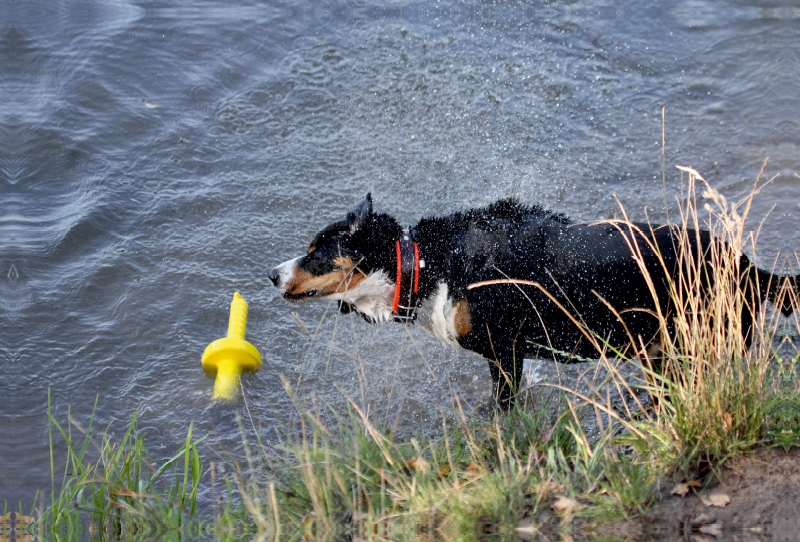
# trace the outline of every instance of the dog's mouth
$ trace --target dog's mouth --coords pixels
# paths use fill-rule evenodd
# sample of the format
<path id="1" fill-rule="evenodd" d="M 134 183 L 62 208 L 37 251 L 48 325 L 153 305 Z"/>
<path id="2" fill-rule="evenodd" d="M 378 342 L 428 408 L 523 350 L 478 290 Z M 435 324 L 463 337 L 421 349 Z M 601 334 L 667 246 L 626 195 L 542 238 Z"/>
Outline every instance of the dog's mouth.
<path id="1" fill-rule="evenodd" d="M 287 292 L 283 294 L 284 299 L 291 301 L 297 301 L 295 302 L 306 300 L 310 298 L 318 296 L 318 292 L 315 288 L 306 292 L 301 293 L 297 294 Z"/>

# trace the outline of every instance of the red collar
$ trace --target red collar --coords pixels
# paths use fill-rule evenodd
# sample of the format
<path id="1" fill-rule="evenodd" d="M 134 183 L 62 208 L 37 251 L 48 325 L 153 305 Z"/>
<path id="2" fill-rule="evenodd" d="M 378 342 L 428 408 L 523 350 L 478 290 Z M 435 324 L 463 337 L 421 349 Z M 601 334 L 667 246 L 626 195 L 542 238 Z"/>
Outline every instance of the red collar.
<path id="1" fill-rule="evenodd" d="M 394 299 L 392 310 L 395 320 L 401 322 L 409 322 L 415 319 L 418 300 L 417 296 L 419 283 L 420 261 L 418 245 L 409 229 L 404 229 L 400 238 L 396 242 L 397 269 Z"/>

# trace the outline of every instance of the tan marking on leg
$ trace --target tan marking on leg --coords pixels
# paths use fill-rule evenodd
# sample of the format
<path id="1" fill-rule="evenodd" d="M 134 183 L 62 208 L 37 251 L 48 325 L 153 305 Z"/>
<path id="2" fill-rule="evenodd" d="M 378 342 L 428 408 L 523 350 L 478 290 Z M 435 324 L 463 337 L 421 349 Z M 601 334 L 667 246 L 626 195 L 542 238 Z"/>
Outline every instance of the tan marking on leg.
<path id="1" fill-rule="evenodd" d="M 468 302 L 463 298 L 454 304 L 454 309 L 453 322 L 455 331 L 458 337 L 462 337 L 468 334 L 472 331 L 472 326 Z"/>

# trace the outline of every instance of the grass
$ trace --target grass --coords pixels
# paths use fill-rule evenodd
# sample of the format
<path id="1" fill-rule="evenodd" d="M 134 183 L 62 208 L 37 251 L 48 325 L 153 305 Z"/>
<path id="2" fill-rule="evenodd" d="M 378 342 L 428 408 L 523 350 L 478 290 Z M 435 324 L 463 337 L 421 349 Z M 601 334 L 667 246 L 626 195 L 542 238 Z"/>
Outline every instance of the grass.
<path id="1" fill-rule="evenodd" d="M 153 465 L 145 448 L 143 438 L 137 430 L 136 413 L 132 416 L 126 431 L 118 442 L 112 442 L 107 428 L 98 436 L 93 433 L 93 413 L 87 427 L 82 427 L 67 412 L 68 424 L 61 424 L 53 414 L 48 400 L 49 433 L 52 485 L 49 506 L 42 512 L 35 529 L 42 540 L 82 540 L 86 538 L 109 540 L 166 539 L 184 536 L 190 524 L 189 519 L 196 511 L 202 466 L 197 446 L 203 439 L 193 439 L 191 424 L 184 444 L 174 456 L 158 466 Z M 55 434 L 59 434 L 67 448 L 63 468 L 56 468 Z"/>
<path id="2" fill-rule="evenodd" d="M 684 469 L 700 458 L 717 462 L 751 448 L 761 439 L 773 389 L 769 376 L 775 365 L 774 340 L 780 325 L 778 311 L 767 317 L 765 307 L 754 307 L 740 286 L 739 255 L 748 244 L 754 248 L 756 238 L 746 232 L 744 225 L 756 188 L 745 200 L 730 206 L 723 196 L 706 185 L 702 195 L 712 203 L 704 206 L 709 218 L 701 224 L 695 197 L 695 183 L 703 179 L 688 167 L 688 195 L 681 209 L 680 257 L 678 264 L 682 271 L 670 287 L 670 296 L 676 308 L 673 315 L 660 314 L 662 363 L 659 371 L 645 370 L 654 407 L 635 423 L 619 420 L 630 433 L 627 441 L 640 455 L 654 452 L 665 468 Z M 711 264 L 705 264 L 701 255 L 692 249 L 690 236 L 702 226 L 711 231 L 712 238 L 728 242 L 711 250 Z M 752 345 L 747 345 L 742 314 L 753 316 Z M 645 368 L 653 365 L 642 345 L 637 356 Z M 625 378 L 615 374 L 618 387 L 626 386 Z M 709 282 L 705 296 L 698 295 L 701 285 Z M 633 251 L 644 270 L 638 247 L 632 246 Z"/>
<path id="3" fill-rule="evenodd" d="M 191 426 L 185 442 L 172 458 L 158 466 L 152 466 L 133 417 L 122 439 L 114 444 L 104 431 L 98 439 L 71 420 L 63 426 L 50 414 L 51 451 L 59 434 L 69 449 L 63 470 L 54 471 L 50 503 L 36 524 L 41 539 L 70 540 L 83 537 L 111 540 L 153 537 L 153 532 L 174 537 L 207 536 L 222 540 L 526 540 L 577 536 L 574 525 L 580 524 L 583 534 L 599 523 L 643 515 L 677 480 L 703 480 L 727 460 L 764 443 L 788 449 L 800 446 L 800 395 L 797 388 L 797 355 L 783 355 L 775 349 L 776 337 L 789 336 L 777 313 L 750 306 L 739 285 L 738 255 L 748 247 L 752 253 L 757 238 L 745 229 L 746 216 L 757 188 L 743 201 L 731 205 L 692 169 L 685 168 L 685 195 L 680 211 L 680 277 L 670 285 L 674 311 L 658 306 L 656 313 L 661 323 L 660 370 L 640 338 L 632 337 L 623 361 L 587 329 L 586 334 L 608 353 L 591 367 L 599 379 L 585 375 L 574 389 L 541 384 L 506 416 L 467 413 L 455 396 L 452 409 L 442 412 L 436 437 L 400 437 L 351 399 L 344 408 L 323 404 L 313 396 L 299 396 L 283 381 L 297 412 L 294 422 L 283 428 L 279 445 L 268 447 L 243 437 L 244 457 L 231 463 L 226 485 L 233 498 L 198 525 L 197 492 L 205 477 Z M 704 228 L 726 245 L 718 245 L 708 266 L 692 248 L 691 229 Z M 742 337 L 742 314 L 756 313 L 750 346 Z M 644 244 L 646 237 L 635 235 L 625 213 L 613 224 Z M 643 267 L 642 246 L 631 240 L 631 250 Z M 707 295 L 699 296 L 700 285 L 711 279 Z M 698 183 L 707 205 L 697 206 Z"/>

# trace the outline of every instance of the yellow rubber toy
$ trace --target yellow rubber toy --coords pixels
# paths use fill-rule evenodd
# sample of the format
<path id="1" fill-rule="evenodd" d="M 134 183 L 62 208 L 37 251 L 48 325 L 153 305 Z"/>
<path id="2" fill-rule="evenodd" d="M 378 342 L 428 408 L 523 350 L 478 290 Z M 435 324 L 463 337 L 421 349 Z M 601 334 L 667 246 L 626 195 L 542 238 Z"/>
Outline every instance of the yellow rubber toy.
<path id="1" fill-rule="evenodd" d="M 207 374 L 216 379 L 212 399 L 230 399 L 235 398 L 240 387 L 240 374 L 245 371 L 254 371 L 259 369 L 261 365 L 261 355 L 255 347 L 244 340 L 246 328 L 248 305 L 239 292 L 235 292 L 231 304 L 228 331 L 228 337 L 219 339 L 208 345 L 203 354 L 202 365 Z"/>

